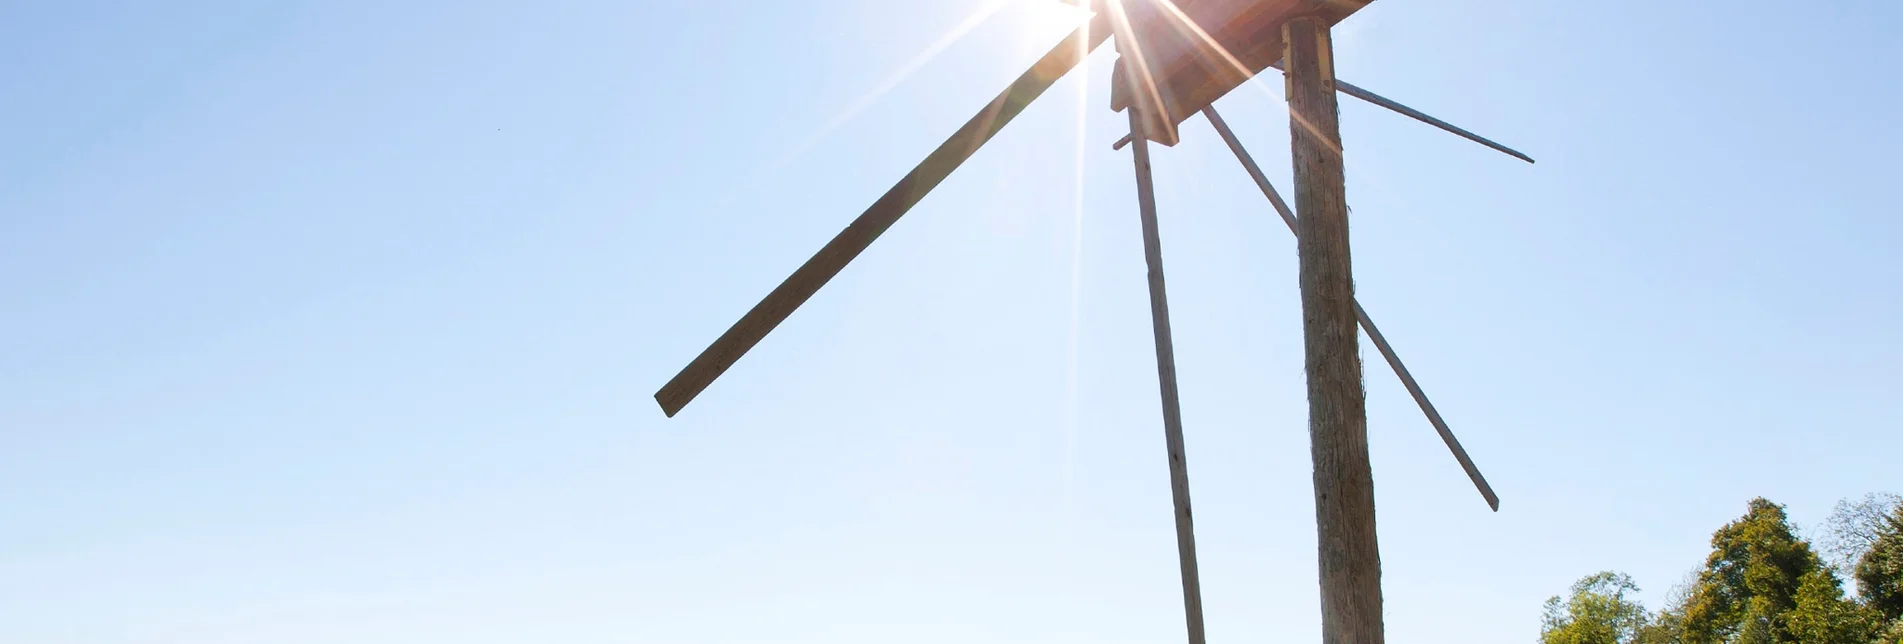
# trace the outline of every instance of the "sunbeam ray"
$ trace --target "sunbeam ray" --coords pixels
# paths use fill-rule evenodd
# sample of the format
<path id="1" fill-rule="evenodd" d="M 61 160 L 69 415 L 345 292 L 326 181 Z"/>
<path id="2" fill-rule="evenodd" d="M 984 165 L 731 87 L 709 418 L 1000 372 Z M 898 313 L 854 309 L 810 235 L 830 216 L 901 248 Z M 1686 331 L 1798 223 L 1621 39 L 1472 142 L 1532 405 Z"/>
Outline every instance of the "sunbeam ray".
<path id="1" fill-rule="evenodd" d="M 890 75 L 871 90 L 854 101 L 844 110 L 799 144 L 795 146 L 781 158 L 777 165 L 782 166 L 786 165 L 852 119 L 959 40 L 1010 4 L 1010 0 L 989 0 L 972 14 L 946 32 L 898 70 Z"/>
<path id="2" fill-rule="evenodd" d="M 1088 49 L 1090 42 L 1087 22 L 1077 41 L 1080 56 L 1077 107 L 1074 182 L 1074 207 L 1073 218 L 1069 336 L 1068 341 L 1066 387 L 1068 410 L 1063 456 L 1062 488 L 1064 513 L 1068 519 L 1074 513 L 1075 447 L 1079 431 L 1080 390 L 1079 377 L 1083 251 L 1086 176 L 1085 163 L 1088 137 L 1087 116 L 1090 110 Z"/>
<path id="3" fill-rule="evenodd" d="M 1128 52 L 1119 51 L 1130 58 L 1126 66 L 1126 74 L 1131 74 L 1137 81 L 1137 86 L 1131 89 L 1142 92 L 1138 95 L 1149 107 L 1140 108 L 1134 104 L 1129 109 L 1144 109 L 1155 115 L 1162 115 L 1158 123 L 1172 133 L 1175 129 L 1167 115 L 1160 91 L 1150 70 L 1140 41 L 1133 30 L 1122 0 L 1113 0 L 1106 3 L 1111 16 L 1111 22 L 1116 33 L 1119 46 L 1128 45 Z"/>

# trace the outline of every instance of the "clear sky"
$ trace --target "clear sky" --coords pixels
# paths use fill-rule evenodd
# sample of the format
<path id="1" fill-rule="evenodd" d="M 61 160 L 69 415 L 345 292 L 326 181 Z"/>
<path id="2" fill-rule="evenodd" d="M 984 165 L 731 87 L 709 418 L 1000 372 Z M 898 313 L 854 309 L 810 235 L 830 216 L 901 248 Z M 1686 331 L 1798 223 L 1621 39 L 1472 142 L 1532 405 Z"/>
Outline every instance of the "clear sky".
<path id="1" fill-rule="evenodd" d="M 0 640 L 11 643 L 230 642 L 1172 642 L 1184 635 L 1130 154 L 1108 148 L 1128 124 L 1107 109 L 1108 48 L 1065 79 L 679 416 L 664 419 L 651 393 L 1068 29 L 1055 1 L 1016 0 L 946 46 L 932 47 L 987 2 L 42 2 L 0 2 Z M 1364 351 L 1390 642 L 1529 642 L 1543 599 L 1601 568 L 1633 573 L 1654 605 L 1704 557 L 1710 532 L 1762 494 L 1813 527 L 1837 499 L 1903 487 L 1903 221 L 1897 206 L 1902 9 L 1887 1 L 1733 2 L 1381 0 L 1338 28 L 1339 76 L 1527 151 L 1531 166 L 1359 102 L 1342 103 L 1358 292 L 1503 497 L 1491 514 L 1373 350 Z M 1294 241 L 1203 121 L 1155 159 L 1210 641 L 1317 641 L 1319 628 Z M 1288 189 L 1286 114 L 1275 77 L 1218 103 L 1276 183 Z"/>

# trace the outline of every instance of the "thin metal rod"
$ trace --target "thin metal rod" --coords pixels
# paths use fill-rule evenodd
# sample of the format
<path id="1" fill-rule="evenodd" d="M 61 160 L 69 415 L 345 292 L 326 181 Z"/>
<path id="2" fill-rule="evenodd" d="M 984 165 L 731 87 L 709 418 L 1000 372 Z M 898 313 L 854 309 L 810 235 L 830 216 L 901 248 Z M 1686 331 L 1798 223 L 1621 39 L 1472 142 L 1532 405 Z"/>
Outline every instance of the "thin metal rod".
<path id="1" fill-rule="evenodd" d="M 1336 79 L 1335 84 L 1338 91 L 1418 120 L 1527 162 L 1534 163 L 1534 159 L 1518 151 L 1437 118 L 1414 109 L 1342 80 Z M 1127 135 L 1112 144 L 1113 150 L 1119 150 L 1131 142 L 1131 136 Z M 1282 63 L 1278 62 L 1271 65 L 1275 69 L 1282 70 Z"/>
<path id="2" fill-rule="evenodd" d="M 1107 17 L 1094 17 L 1053 48 L 907 174 L 679 372 L 654 395 L 666 415 L 672 417 L 791 314 L 971 156 L 1040 95 L 1087 57 L 1089 52 L 1108 38 L 1110 32 Z"/>
<path id="3" fill-rule="evenodd" d="M 1147 143 L 1140 138 L 1133 149 L 1137 189 L 1146 263 L 1163 415 L 1189 644 L 1205 644 L 1199 575 L 1197 563 L 1176 376 L 1153 185 Z M 1136 108 L 1128 109 L 1132 131 L 1139 131 L 1142 126 L 1142 116 Z"/>
<path id="4" fill-rule="evenodd" d="M 1497 511 L 1499 506 L 1498 498 L 1453 433 L 1402 361 L 1357 300 L 1354 305 L 1359 323 L 1417 403 L 1492 510 Z M 1203 113 L 1293 233 L 1299 235 L 1296 216 L 1214 108 L 1210 106 L 1203 109 Z"/>

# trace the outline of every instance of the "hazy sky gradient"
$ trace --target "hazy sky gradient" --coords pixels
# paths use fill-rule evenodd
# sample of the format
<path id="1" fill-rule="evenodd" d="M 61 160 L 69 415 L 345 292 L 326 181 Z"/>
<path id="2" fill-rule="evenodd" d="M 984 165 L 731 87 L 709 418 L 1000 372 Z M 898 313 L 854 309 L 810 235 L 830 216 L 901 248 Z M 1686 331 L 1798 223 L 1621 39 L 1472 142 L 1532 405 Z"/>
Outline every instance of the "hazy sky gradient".
<path id="1" fill-rule="evenodd" d="M 863 101 L 986 0 L 769 2 L 13 2 L 0 3 L 0 640 L 11 643 L 230 642 L 1173 642 L 1184 635 L 1130 157 L 1108 149 L 1128 123 L 1107 109 L 1108 47 L 1064 80 L 674 420 L 662 417 L 651 393 L 1068 30 L 1056 2 L 1014 1 L 872 101 Z M 1903 488 L 1903 221 L 1897 205 L 1902 8 L 1887 2 L 1639 2 L 1381 0 L 1337 29 L 1340 77 L 1507 143 L 1540 160 L 1531 166 L 1357 101 L 1342 106 L 1359 294 L 1502 496 L 1491 514 L 1377 354 L 1363 347 L 1391 642 L 1530 642 L 1543 599 L 1601 568 L 1633 573 L 1654 605 L 1704 556 L 1710 532 L 1763 494 L 1812 527 L 1838 498 Z M 1210 641 L 1318 641 L 1319 621 L 1294 241 L 1206 124 L 1194 119 L 1155 160 Z M 1287 122 L 1277 77 L 1218 104 L 1274 180 L 1287 191 Z"/>

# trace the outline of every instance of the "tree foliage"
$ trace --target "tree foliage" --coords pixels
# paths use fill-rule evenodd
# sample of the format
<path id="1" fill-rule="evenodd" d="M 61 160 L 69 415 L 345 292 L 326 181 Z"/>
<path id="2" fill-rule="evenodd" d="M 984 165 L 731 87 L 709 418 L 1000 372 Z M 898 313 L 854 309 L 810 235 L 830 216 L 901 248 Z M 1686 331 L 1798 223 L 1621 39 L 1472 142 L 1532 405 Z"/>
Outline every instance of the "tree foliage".
<path id="1" fill-rule="evenodd" d="M 1891 511 L 1871 529 L 1873 536 L 1868 547 L 1862 552 L 1854 568 L 1853 574 L 1857 582 L 1859 594 L 1867 605 L 1891 622 L 1903 620 L 1903 503 L 1891 505 Z"/>
<path id="2" fill-rule="evenodd" d="M 1556 595 L 1546 602 L 1541 644 L 1633 644 L 1640 630 L 1649 623 L 1650 617 L 1643 605 L 1630 597 L 1640 590 L 1628 575 L 1608 571 L 1595 574 L 1580 580 L 1572 586 L 1570 595 L 1564 602 Z"/>
<path id="3" fill-rule="evenodd" d="M 1833 560 L 1828 564 L 1791 525 L 1782 506 L 1761 498 L 1750 500 L 1745 514 L 1714 532 L 1707 560 L 1656 615 L 1648 612 L 1635 598 L 1639 587 L 1625 574 L 1603 571 L 1575 582 L 1568 598 L 1554 597 L 1546 601 L 1541 634 L 1542 644 L 1903 644 L 1903 503 L 1883 501 L 1897 497 L 1872 496 L 1860 504 L 1840 503 L 1825 531 L 1825 548 Z M 1853 569 L 1859 592 L 1856 598 L 1846 597 L 1839 571 Z"/>
<path id="4" fill-rule="evenodd" d="M 1818 549 L 1841 575 L 1853 575 L 1863 556 L 1874 548 L 1884 535 L 1896 531 L 1891 525 L 1896 512 L 1903 511 L 1903 496 L 1887 493 L 1872 493 L 1857 501 L 1846 499 L 1838 502 L 1824 524 Z"/>
<path id="5" fill-rule="evenodd" d="M 1771 642 L 1791 642 L 1781 617 L 1795 608 L 1801 577 L 1819 567 L 1820 561 L 1807 544 L 1796 536 L 1782 507 L 1759 497 L 1750 501 L 1746 515 L 1720 528 L 1711 539 L 1713 549 L 1684 609 L 1683 640 L 1688 644 L 1723 644 L 1735 641 L 1755 641 L 1768 636 Z"/>
<path id="6" fill-rule="evenodd" d="M 1800 581 L 1795 606 L 1790 612 L 1783 616 L 1782 623 L 1789 635 L 1788 641 L 1821 644 L 1866 644 L 1874 637 L 1880 625 L 1879 617 L 1867 607 L 1845 599 L 1839 581 L 1829 568 L 1820 567 L 1806 573 Z"/>

